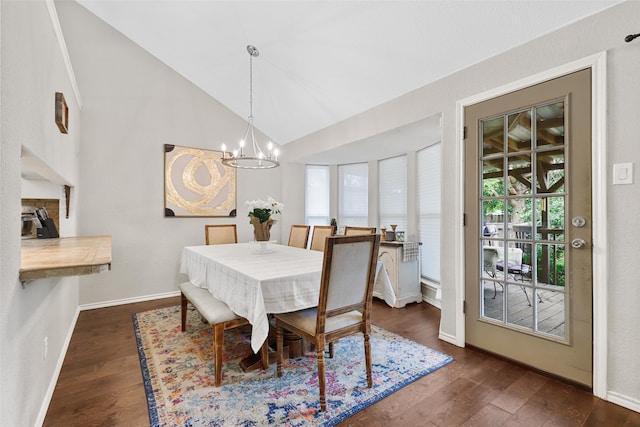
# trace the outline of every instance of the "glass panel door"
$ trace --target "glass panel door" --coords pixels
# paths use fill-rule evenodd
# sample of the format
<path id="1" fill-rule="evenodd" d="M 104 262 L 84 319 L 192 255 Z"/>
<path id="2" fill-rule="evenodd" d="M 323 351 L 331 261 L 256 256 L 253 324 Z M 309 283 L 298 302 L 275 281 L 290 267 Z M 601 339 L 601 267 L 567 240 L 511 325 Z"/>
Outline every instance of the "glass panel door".
<path id="1" fill-rule="evenodd" d="M 591 76 L 587 69 L 515 91 L 465 107 L 465 216 L 465 340 L 468 344 L 588 386 L 592 383 L 592 334 L 591 171 Z"/>
<path id="2" fill-rule="evenodd" d="M 481 245 L 481 316 L 508 327 L 523 328 L 531 332 L 566 340 L 566 311 L 564 257 L 564 225 L 565 221 L 564 164 L 566 146 L 564 138 L 565 105 L 561 99 L 481 120 L 480 125 L 481 134 L 479 151 L 484 155 L 479 159 L 481 172 L 479 189 L 482 224 L 480 239 Z"/>

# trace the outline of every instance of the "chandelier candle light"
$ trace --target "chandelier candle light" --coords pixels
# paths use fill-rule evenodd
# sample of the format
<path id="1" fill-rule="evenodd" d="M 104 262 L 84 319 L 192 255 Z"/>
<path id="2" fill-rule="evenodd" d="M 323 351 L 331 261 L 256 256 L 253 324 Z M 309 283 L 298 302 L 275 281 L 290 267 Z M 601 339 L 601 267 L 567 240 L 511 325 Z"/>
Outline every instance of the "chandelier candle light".
<path id="1" fill-rule="evenodd" d="M 278 157 L 278 149 L 274 149 L 273 143 L 270 141 L 267 146 L 267 153 L 265 154 L 261 149 L 255 137 L 253 121 L 254 120 L 252 107 L 253 101 L 253 91 L 252 64 L 253 58 L 259 56 L 259 52 L 256 47 L 249 45 L 246 47 L 250 57 L 250 70 L 249 113 L 247 128 L 244 135 L 239 144 L 239 149 L 234 150 L 227 158 L 227 148 L 225 144 L 222 144 L 222 163 L 232 167 L 246 169 L 265 169 L 274 168 L 279 166 Z"/>
<path id="2" fill-rule="evenodd" d="M 268 242 L 270 239 L 270 229 L 276 222 L 276 220 L 272 219 L 270 215 L 281 213 L 284 206 L 281 202 L 277 202 L 273 197 L 268 196 L 267 201 L 259 200 L 246 201 L 245 203 L 250 209 L 248 214 L 250 221 L 254 228 L 254 236 L 256 241 L 261 242 Z"/>

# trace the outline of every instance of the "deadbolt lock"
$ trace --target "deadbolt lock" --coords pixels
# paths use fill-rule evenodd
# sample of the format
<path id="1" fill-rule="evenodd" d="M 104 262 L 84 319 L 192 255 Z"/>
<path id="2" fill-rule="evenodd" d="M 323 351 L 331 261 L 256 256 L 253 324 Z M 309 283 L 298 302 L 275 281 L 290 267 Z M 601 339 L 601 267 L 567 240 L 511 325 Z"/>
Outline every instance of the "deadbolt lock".
<path id="1" fill-rule="evenodd" d="M 585 223 L 586 225 L 586 221 L 583 217 L 577 216 L 572 219 L 572 225 L 579 228 L 584 227 Z"/>

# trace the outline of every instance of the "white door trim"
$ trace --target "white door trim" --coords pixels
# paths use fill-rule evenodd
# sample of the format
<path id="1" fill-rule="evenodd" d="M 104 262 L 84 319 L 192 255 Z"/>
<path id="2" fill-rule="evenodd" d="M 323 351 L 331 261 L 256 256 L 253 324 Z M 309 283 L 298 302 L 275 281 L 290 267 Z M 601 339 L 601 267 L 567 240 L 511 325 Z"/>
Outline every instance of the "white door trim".
<path id="1" fill-rule="evenodd" d="M 445 339 L 461 347 L 465 346 L 465 321 L 463 309 L 465 288 L 464 228 L 463 224 L 464 204 L 464 145 L 463 132 L 465 107 L 489 99 L 552 79 L 586 68 L 592 69 L 592 172 L 593 268 L 593 394 L 606 400 L 607 396 L 607 290 L 608 269 L 607 222 L 607 184 L 606 91 L 606 51 L 587 57 L 461 100 L 456 103 L 456 146 L 457 170 L 455 218 L 458 222 L 455 234 L 455 261 L 456 336 Z"/>

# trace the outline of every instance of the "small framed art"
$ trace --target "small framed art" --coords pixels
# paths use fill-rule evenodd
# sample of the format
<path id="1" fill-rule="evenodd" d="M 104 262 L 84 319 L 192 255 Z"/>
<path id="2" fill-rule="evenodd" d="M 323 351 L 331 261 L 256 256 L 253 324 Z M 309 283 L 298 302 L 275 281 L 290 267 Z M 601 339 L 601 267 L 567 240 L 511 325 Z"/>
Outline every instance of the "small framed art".
<path id="1" fill-rule="evenodd" d="M 61 133 L 68 134 L 68 107 L 64 97 L 63 93 L 59 92 L 55 92 L 55 121 Z"/>

